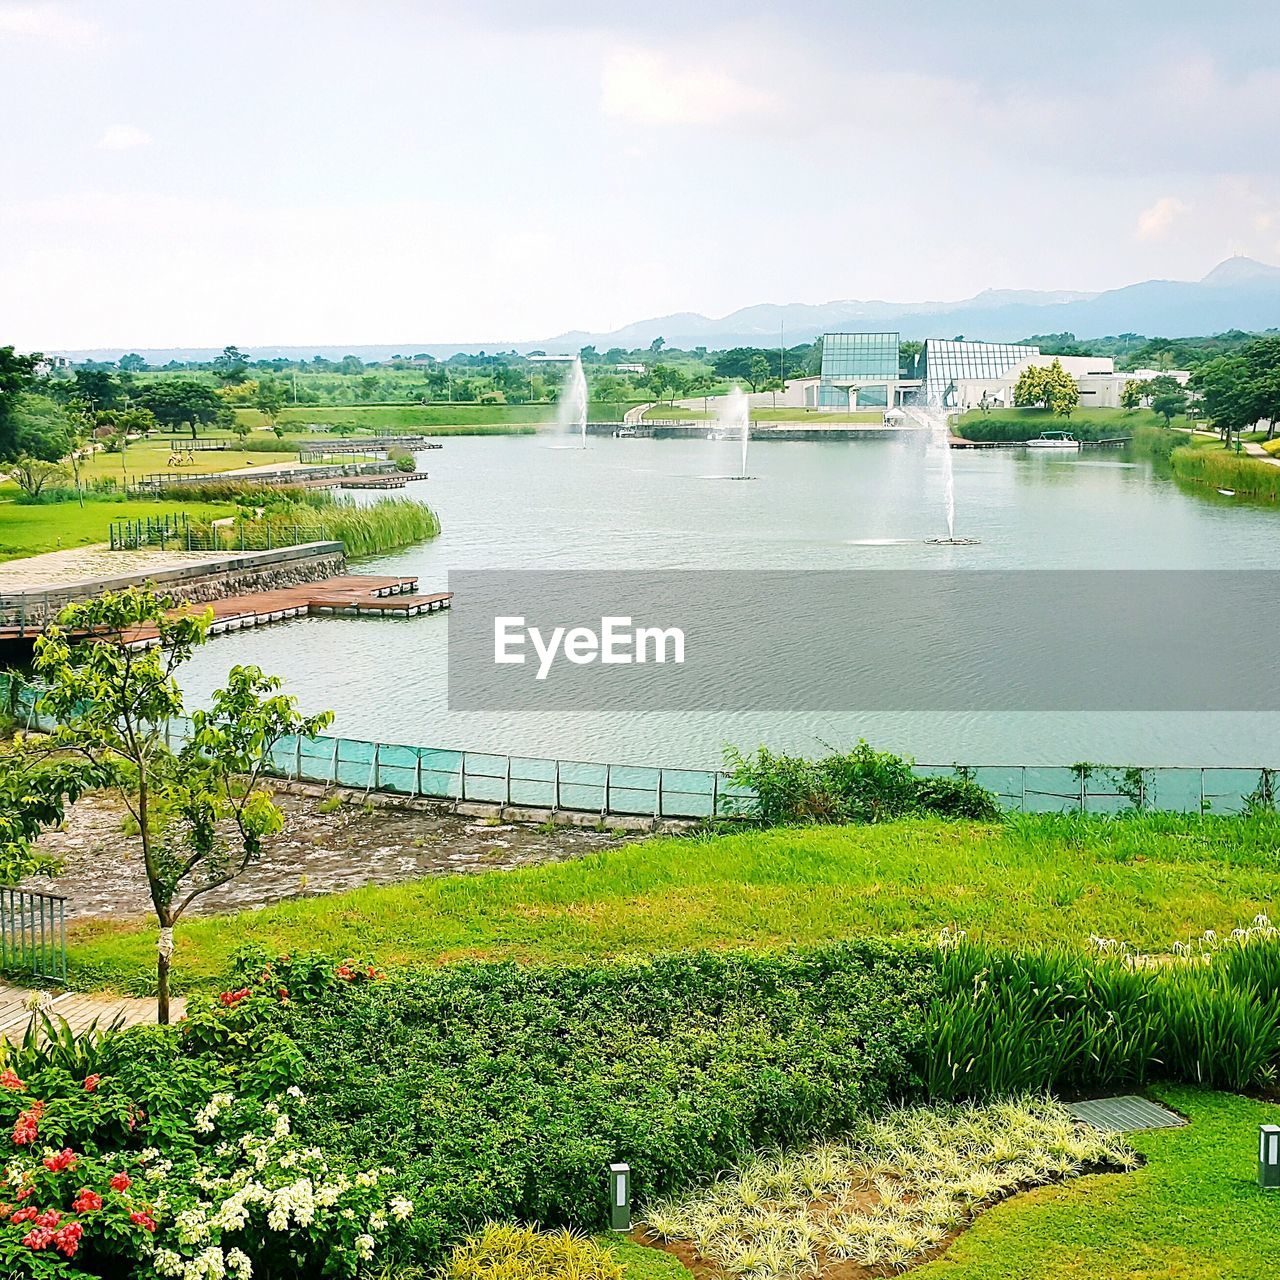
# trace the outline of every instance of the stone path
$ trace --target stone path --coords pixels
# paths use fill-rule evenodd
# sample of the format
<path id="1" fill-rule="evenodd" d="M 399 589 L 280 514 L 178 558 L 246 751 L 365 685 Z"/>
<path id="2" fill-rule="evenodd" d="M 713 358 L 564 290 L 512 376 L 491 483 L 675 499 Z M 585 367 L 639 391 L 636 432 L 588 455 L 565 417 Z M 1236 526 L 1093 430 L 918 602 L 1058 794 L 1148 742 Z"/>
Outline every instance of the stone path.
<path id="1" fill-rule="evenodd" d="M 14 1043 L 21 1041 L 33 1017 L 31 1004 L 37 997 L 48 997 L 42 1006 L 56 1024 L 63 1018 L 76 1034 L 82 1033 L 95 1023 L 104 1030 L 120 1017 L 126 1026 L 155 1023 L 156 1019 L 156 1000 L 148 998 L 124 998 L 100 994 L 92 995 L 70 992 L 60 995 L 0 985 L 0 1037 Z M 176 998 L 171 1001 L 171 1018 L 176 1021 L 185 1015 L 185 1000 Z"/>

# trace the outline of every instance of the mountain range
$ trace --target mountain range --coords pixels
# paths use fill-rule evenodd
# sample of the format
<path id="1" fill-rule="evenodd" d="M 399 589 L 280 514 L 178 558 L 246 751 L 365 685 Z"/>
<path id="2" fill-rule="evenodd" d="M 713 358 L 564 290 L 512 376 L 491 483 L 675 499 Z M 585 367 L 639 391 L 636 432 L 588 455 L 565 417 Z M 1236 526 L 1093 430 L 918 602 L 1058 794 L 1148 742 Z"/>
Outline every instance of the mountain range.
<path id="1" fill-rule="evenodd" d="M 1263 330 L 1280 327 L 1280 268 L 1238 255 L 1221 263 L 1199 281 L 1152 280 L 1102 292 L 987 290 L 962 301 L 908 303 L 848 300 L 823 303 L 756 304 L 717 319 L 686 312 L 637 321 L 610 332 L 573 331 L 548 338 L 515 343 L 466 344 L 403 342 L 398 344 L 253 346 L 254 358 L 308 358 L 317 355 L 336 360 L 349 353 L 370 361 L 423 352 L 439 358 L 462 352 L 518 350 L 572 353 L 589 344 L 600 350 L 644 348 L 660 336 L 668 347 L 716 349 L 744 345 L 775 347 L 782 332 L 788 346 L 809 341 L 826 331 L 895 330 L 904 338 L 957 337 L 990 341 L 1012 341 L 1038 334 L 1071 332 L 1082 338 L 1129 333 L 1176 338 L 1219 333 L 1230 329 Z M 77 359 L 113 360 L 134 349 L 153 363 L 209 360 L 219 353 L 211 348 L 119 348 L 51 352 Z"/>

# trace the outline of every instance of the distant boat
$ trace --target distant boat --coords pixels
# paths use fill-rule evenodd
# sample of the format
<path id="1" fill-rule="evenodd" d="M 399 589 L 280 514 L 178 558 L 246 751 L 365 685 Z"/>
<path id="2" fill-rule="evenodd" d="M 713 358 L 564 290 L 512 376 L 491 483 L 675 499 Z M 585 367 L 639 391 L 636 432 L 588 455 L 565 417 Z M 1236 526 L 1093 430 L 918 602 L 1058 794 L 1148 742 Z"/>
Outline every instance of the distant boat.
<path id="1" fill-rule="evenodd" d="M 1226 496 L 1235 496 L 1235 491 L 1231 489 L 1220 488 L 1216 491 L 1221 495 Z"/>
<path id="2" fill-rule="evenodd" d="M 1045 431 L 1037 438 L 1027 441 L 1025 447 L 1041 449 L 1061 449 L 1078 450 L 1081 444 L 1071 433 L 1064 431 Z"/>
<path id="3" fill-rule="evenodd" d="M 631 426 L 623 426 L 616 429 L 613 433 L 615 438 L 638 438 L 638 433 L 635 427 Z"/>
<path id="4" fill-rule="evenodd" d="M 730 439 L 730 433 L 726 431 L 718 429 L 714 429 L 707 434 L 706 439 L 710 441 L 718 441 Z"/>

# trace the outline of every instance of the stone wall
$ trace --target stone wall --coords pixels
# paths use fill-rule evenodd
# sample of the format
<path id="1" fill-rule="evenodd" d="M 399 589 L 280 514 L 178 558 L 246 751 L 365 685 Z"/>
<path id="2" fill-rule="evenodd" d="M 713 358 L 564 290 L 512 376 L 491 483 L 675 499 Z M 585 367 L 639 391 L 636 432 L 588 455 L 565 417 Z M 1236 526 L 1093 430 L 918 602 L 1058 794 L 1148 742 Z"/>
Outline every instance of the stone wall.
<path id="1" fill-rule="evenodd" d="M 236 566 L 214 571 L 189 582 L 157 584 L 165 591 L 179 600 L 194 603 L 204 603 L 234 595 L 256 593 L 317 581 L 344 574 L 346 570 L 344 554 L 331 552 L 307 558 L 272 564 Z"/>

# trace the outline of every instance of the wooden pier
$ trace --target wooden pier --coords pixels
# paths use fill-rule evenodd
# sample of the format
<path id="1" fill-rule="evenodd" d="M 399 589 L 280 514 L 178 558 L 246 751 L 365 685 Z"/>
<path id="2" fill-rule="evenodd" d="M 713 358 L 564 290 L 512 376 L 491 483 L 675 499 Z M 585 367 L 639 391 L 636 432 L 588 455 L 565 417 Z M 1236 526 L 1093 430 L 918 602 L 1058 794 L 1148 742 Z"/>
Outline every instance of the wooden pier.
<path id="1" fill-rule="evenodd" d="M 389 474 L 340 476 L 315 479 L 301 479 L 294 484 L 286 487 L 313 489 L 333 489 L 354 490 L 358 489 L 379 490 L 402 489 L 411 481 L 422 481 L 428 479 L 428 472 L 394 472 Z"/>
<path id="2" fill-rule="evenodd" d="M 208 631 L 211 636 L 308 616 L 342 616 L 413 617 L 450 608 L 452 592 L 418 595 L 416 577 L 381 577 L 348 575 L 259 593 L 227 597 L 204 605 L 183 605 L 179 611 L 196 612 L 209 607 L 215 615 Z M 157 643 L 157 630 L 149 626 L 130 629 L 119 640 L 125 647 L 146 648 Z"/>

